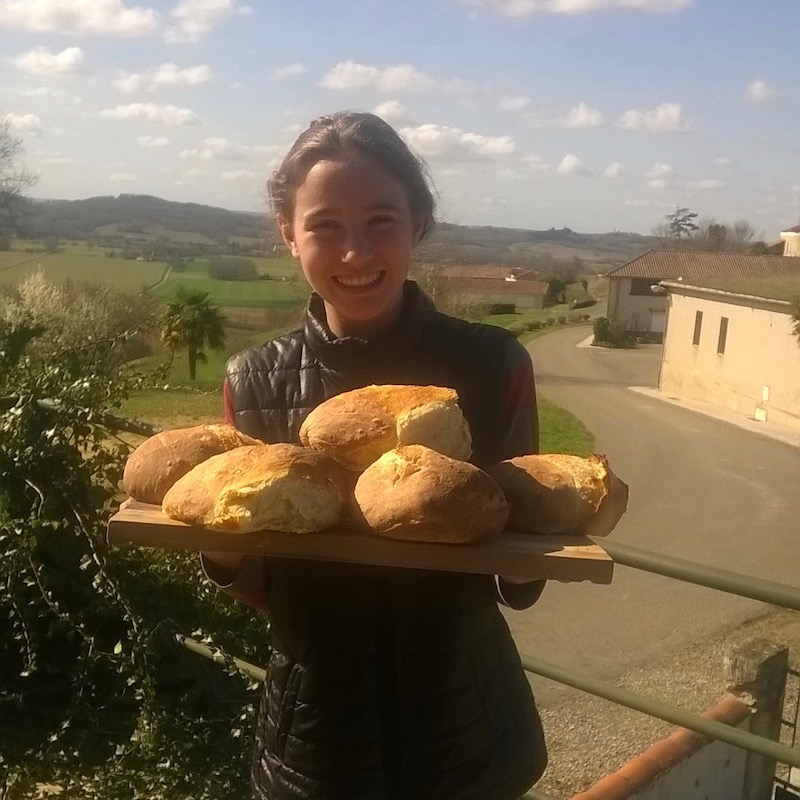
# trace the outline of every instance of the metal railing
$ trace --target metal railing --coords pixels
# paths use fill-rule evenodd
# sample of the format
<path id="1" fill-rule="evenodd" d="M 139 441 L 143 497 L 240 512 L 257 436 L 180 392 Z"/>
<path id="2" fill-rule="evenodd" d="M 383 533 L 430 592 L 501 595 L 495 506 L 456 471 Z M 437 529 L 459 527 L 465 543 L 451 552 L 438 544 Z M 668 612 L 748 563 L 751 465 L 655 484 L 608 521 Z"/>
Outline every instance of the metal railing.
<path id="1" fill-rule="evenodd" d="M 798 710 L 795 714 L 792 742 L 790 746 L 735 728 L 652 698 L 632 692 L 615 685 L 600 681 L 591 676 L 522 654 L 521 661 L 525 670 L 696 732 L 710 739 L 719 740 L 788 766 L 800 769 L 800 749 L 797 745 Z M 604 539 L 598 543 L 617 564 L 759 601 L 783 608 L 800 611 L 800 588 L 794 587 L 645 550 L 629 545 Z M 176 640 L 185 647 L 203 656 L 219 662 L 227 660 L 220 653 L 190 638 L 176 634 Z M 252 679 L 264 681 L 264 669 L 234 658 L 235 665 Z M 523 800 L 558 800 L 532 788 Z"/>

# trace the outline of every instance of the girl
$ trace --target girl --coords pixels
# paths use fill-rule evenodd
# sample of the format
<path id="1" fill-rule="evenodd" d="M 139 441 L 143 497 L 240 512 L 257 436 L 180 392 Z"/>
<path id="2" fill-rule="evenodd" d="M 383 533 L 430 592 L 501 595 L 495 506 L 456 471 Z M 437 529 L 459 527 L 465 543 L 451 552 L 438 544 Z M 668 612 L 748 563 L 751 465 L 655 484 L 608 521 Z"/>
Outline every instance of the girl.
<path id="1" fill-rule="evenodd" d="M 233 597 L 269 612 L 272 648 L 257 729 L 252 775 L 253 797 L 264 800 L 515 800 L 539 778 L 547 762 L 543 734 L 526 675 L 497 602 L 523 609 L 537 600 L 544 582 L 523 583 L 487 576 L 206 553 L 202 559 L 208 576 Z M 268 442 L 297 442 L 300 424 L 311 409 L 334 394 L 371 384 L 441 385 L 456 389 L 473 437 L 473 462 L 480 467 L 538 449 L 538 436 L 532 367 L 525 349 L 505 330 L 441 315 L 408 275 L 413 247 L 433 228 L 434 200 L 425 169 L 392 128 L 373 114 L 344 112 L 320 118 L 301 134 L 268 185 L 280 234 L 313 289 L 301 327 L 230 358 L 224 389 L 226 417 L 244 432 Z"/>

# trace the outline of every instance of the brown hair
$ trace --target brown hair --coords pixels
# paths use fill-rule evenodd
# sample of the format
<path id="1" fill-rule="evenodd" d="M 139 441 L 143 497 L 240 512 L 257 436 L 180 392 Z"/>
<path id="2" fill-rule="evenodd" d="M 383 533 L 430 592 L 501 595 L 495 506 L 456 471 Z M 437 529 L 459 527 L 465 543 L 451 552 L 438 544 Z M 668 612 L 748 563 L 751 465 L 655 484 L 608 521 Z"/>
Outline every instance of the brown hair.
<path id="1" fill-rule="evenodd" d="M 318 118 L 298 137 L 268 183 L 268 190 L 273 213 L 287 220 L 292 216 L 295 193 L 312 167 L 321 160 L 334 159 L 346 154 L 358 154 L 371 158 L 401 182 L 408 192 L 410 211 L 421 220 L 420 240 L 433 229 L 435 201 L 428 168 L 424 161 L 413 153 L 395 130 L 381 118 L 371 113 L 344 111 Z"/>

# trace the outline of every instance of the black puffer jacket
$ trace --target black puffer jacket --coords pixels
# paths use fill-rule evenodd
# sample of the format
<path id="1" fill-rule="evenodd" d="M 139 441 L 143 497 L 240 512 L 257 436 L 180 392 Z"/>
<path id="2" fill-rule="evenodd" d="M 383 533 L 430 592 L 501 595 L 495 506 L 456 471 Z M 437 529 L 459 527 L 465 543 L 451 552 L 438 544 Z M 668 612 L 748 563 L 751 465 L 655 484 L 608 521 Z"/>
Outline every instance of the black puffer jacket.
<path id="1" fill-rule="evenodd" d="M 516 800 L 542 773 L 546 760 L 542 730 L 533 698 L 513 641 L 497 606 L 493 577 L 487 576 L 273 559 L 266 562 L 264 571 L 273 645 L 260 715 L 253 767 L 254 798 L 266 800 Z M 415 284 L 407 283 L 404 318 L 390 334 L 369 340 L 333 338 L 325 324 L 321 300 L 312 295 L 304 327 L 232 358 L 228 365 L 226 394 L 235 423 L 242 431 L 268 441 L 296 441 L 299 427 L 307 412 L 329 396 L 370 383 L 438 384 L 455 388 L 473 433 L 474 461 L 482 467 L 516 454 L 534 451 L 530 417 L 532 400 L 516 382 L 530 371 L 528 355 L 506 331 L 456 320 L 436 312 Z M 526 410 L 524 422 L 513 406 Z"/>

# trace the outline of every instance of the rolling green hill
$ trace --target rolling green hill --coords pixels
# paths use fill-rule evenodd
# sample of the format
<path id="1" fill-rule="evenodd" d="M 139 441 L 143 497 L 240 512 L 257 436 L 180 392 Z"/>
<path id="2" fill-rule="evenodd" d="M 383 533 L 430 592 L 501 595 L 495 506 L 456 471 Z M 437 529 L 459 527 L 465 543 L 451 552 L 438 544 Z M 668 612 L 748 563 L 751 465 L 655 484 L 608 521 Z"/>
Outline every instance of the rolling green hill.
<path id="1" fill-rule="evenodd" d="M 72 201 L 62 200 L 32 200 L 23 235 L 34 238 L 83 239 L 105 248 L 168 246 L 190 256 L 204 255 L 210 252 L 236 252 L 251 255 L 284 250 L 272 221 L 266 214 L 233 211 L 199 204 L 174 202 L 146 195 L 120 194 Z M 633 233 L 582 234 L 568 228 L 539 230 L 483 226 L 465 226 L 442 222 L 418 250 L 416 260 L 439 264 L 487 264 L 510 265 L 550 272 L 576 268 L 585 272 L 604 272 L 631 259 L 657 244 L 655 238 Z"/>

